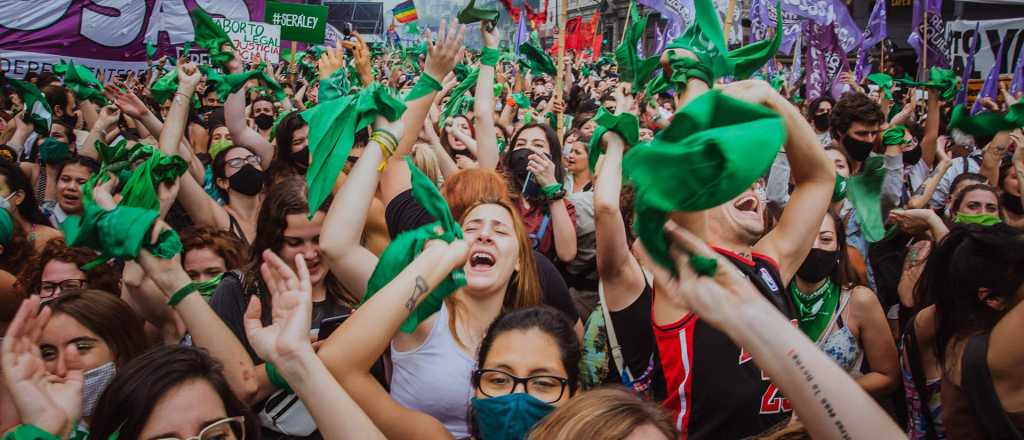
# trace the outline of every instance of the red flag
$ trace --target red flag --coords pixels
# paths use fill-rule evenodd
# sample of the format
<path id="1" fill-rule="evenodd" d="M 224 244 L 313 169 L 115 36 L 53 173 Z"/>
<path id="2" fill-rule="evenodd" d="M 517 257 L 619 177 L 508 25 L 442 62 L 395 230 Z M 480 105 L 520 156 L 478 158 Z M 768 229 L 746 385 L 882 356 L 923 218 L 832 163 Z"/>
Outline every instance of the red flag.
<path id="1" fill-rule="evenodd" d="M 544 0 L 544 5 L 543 10 L 539 11 L 540 12 L 535 11 L 529 3 L 529 0 L 524 0 L 522 4 L 526 10 L 528 18 L 535 28 L 538 27 L 546 22 L 548 5 L 549 0 Z M 509 0 L 502 0 L 507 1 Z"/>
<path id="2" fill-rule="evenodd" d="M 598 27 L 600 18 L 600 11 L 595 11 L 595 14 L 591 17 L 590 24 L 592 29 L 591 40 L 592 60 L 597 60 L 600 56 L 603 39 L 603 34 Z"/>
<path id="3" fill-rule="evenodd" d="M 582 16 L 577 16 L 567 21 L 565 28 L 565 47 L 567 51 L 581 51 L 585 43 L 584 42 L 582 30 Z"/>

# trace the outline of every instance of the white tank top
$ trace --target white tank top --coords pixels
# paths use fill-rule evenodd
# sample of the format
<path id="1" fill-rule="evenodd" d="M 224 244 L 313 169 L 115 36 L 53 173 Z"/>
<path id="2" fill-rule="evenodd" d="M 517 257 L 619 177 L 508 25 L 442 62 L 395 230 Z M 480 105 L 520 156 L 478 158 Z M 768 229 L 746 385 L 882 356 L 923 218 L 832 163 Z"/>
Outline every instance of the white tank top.
<path id="1" fill-rule="evenodd" d="M 403 406 L 429 414 L 440 421 L 456 439 L 470 437 L 468 421 L 469 402 L 473 394 L 471 375 L 475 367 L 475 361 L 460 349 L 449 330 L 447 307 L 443 303 L 430 333 L 422 345 L 413 350 L 404 352 L 397 351 L 392 343 L 391 352 L 393 367 L 391 382 L 391 396 Z"/>

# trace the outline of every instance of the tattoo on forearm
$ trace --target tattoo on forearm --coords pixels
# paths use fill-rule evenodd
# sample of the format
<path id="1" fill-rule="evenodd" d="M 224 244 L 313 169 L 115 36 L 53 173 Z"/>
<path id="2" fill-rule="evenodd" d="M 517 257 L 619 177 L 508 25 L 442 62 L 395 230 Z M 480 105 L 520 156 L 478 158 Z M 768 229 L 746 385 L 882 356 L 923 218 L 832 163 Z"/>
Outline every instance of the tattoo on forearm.
<path id="1" fill-rule="evenodd" d="M 415 285 L 412 293 L 409 298 L 405 304 L 406 310 L 412 311 L 415 307 L 420 297 L 428 292 L 429 288 L 428 284 L 422 276 L 417 276 L 415 280 Z"/>
<path id="2" fill-rule="evenodd" d="M 811 384 L 811 389 L 815 398 L 819 399 L 818 401 L 837 430 L 840 439 L 852 439 L 852 436 L 843 423 L 828 397 L 821 395 L 822 391 L 816 380 L 815 376 L 810 372 L 795 349 L 791 349 L 788 354 L 801 374 L 805 381 Z"/>

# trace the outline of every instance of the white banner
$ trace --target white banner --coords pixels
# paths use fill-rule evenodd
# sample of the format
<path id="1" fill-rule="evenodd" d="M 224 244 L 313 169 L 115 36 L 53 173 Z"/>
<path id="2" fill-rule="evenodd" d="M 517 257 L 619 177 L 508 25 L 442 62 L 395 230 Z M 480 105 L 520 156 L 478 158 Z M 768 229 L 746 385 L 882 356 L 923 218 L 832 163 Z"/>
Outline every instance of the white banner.
<path id="1" fill-rule="evenodd" d="M 146 71 L 147 62 L 126 62 L 77 57 L 65 56 L 58 58 L 51 54 L 4 50 L 0 55 L 0 68 L 8 78 L 21 79 L 29 72 L 41 73 L 46 72 L 52 72 L 53 65 L 61 61 L 71 60 L 77 65 L 83 65 L 91 69 L 98 76 L 102 75 L 107 82 L 119 75 L 133 71 L 141 77 Z"/>
<path id="2" fill-rule="evenodd" d="M 280 32 L 280 26 L 267 23 L 242 21 L 223 18 L 214 18 L 213 20 L 218 23 L 232 40 L 238 52 L 244 61 L 249 62 L 257 55 L 264 61 L 271 63 L 279 63 L 281 41 Z"/>
<path id="3" fill-rule="evenodd" d="M 1024 42 L 1024 18 L 1014 18 L 1012 19 L 986 20 L 975 21 L 971 20 L 951 21 L 947 23 L 947 32 L 950 43 L 950 57 L 951 65 L 956 72 L 962 72 L 971 49 L 975 26 L 978 26 L 980 37 L 974 59 L 974 72 L 968 77 L 984 79 L 995 63 L 997 54 L 996 50 L 1001 46 L 1004 52 L 1003 65 L 1000 73 L 1011 74 L 1018 62 Z"/>

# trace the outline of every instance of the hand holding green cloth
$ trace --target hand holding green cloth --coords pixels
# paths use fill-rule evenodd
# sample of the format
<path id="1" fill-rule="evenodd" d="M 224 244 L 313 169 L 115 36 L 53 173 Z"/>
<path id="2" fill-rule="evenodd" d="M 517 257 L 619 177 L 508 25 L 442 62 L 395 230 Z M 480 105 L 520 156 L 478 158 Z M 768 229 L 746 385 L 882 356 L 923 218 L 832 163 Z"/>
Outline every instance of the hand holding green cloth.
<path id="1" fill-rule="evenodd" d="M 165 155 L 153 146 L 138 144 L 132 149 L 127 149 L 127 142 L 123 141 L 109 146 L 97 141 L 96 146 L 102 169 L 86 183 L 85 190 L 91 199 L 91 188 L 108 180 L 108 173 L 114 173 L 122 184 L 120 205 L 158 211 L 160 207 L 158 184 L 173 182 L 187 171 L 188 165 L 181 157 L 174 155 Z"/>
<path id="2" fill-rule="evenodd" d="M 931 67 L 929 71 L 929 80 L 925 82 L 912 81 L 909 77 L 895 80 L 894 81 L 908 87 L 922 87 L 939 90 L 941 100 L 948 101 L 954 99 L 957 92 L 957 87 L 958 79 L 952 70 L 935 67 Z"/>
<path id="3" fill-rule="evenodd" d="M 448 102 L 444 105 L 438 122 L 443 126 L 450 117 L 466 113 L 471 107 L 471 98 L 466 96 L 466 92 L 475 87 L 479 76 L 479 68 L 472 68 L 466 78 L 459 83 L 450 93 Z"/>
<path id="4" fill-rule="evenodd" d="M 637 214 L 635 228 L 646 249 L 655 261 L 669 269 L 675 268 L 662 232 L 669 211 L 700 211 L 720 205 L 746 190 L 769 169 L 786 137 L 786 128 L 781 117 L 770 109 L 738 100 L 713 90 L 699 96 L 677 113 L 668 127 L 657 134 L 652 141 L 636 145 L 626 154 L 623 164 L 624 177 L 636 188 L 635 210 Z"/>
<path id="5" fill-rule="evenodd" d="M 234 50 L 235 48 L 230 38 L 222 28 L 204 11 L 200 8 L 195 8 L 190 12 L 195 30 L 195 44 L 205 49 L 209 52 L 212 64 L 227 69 L 227 64 L 234 58 L 234 54 L 230 52 L 224 52 L 222 49 L 223 45 L 228 44 Z"/>
<path id="6" fill-rule="evenodd" d="M 318 92 L 318 101 L 328 101 L 340 98 L 350 94 L 352 89 L 352 84 L 349 78 L 347 70 L 344 66 L 341 66 L 325 79 L 321 80 Z"/>
<path id="7" fill-rule="evenodd" d="M 411 157 L 406 156 L 405 160 L 410 170 L 413 198 L 438 221 L 399 234 L 384 251 L 368 282 L 363 302 L 368 301 L 372 296 L 396 277 L 422 252 L 428 240 L 441 239 L 449 243 L 464 237 L 461 228 L 454 218 L 445 200 L 431 180 L 422 173 L 413 163 Z M 403 323 L 400 329 L 406 333 L 412 333 L 418 325 L 439 310 L 444 299 L 466 283 L 464 270 L 459 267 L 450 274 L 417 306 Z"/>
<path id="8" fill-rule="evenodd" d="M 902 125 L 895 125 L 883 131 L 882 138 L 882 143 L 884 146 L 897 145 L 901 145 L 907 143 L 904 139 L 907 131 L 906 127 Z"/>
<path id="9" fill-rule="evenodd" d="M 157 50 L 155 46 L 152 42 L 147 41 L 145 44 L 145 53 L 147 61 L 147 62 L 151 60 L 154 55 L 156 54 L 156 50 Z"/>
<path id="10" fill-rule="evenodd" d="M 150 89 L 151 95 L 153 97 L 157 104 L 162 104 L 172 97 L 177 90 L 178 85 L 177 70 L 172 70 L 162 76 L 154 82 Z"/>
<path id="11" fill-rule="evenodd" d="M 90 101 L 102 106 L 108 105 L 110 103 L 101 92 L 102 86 L 99 81 L 87 67 L 80 65 L 76 65 L 72 60 L 67 63 L 59 63 L 53 66 L 54 73 L 63 77 L 65 87 L 70 90 L 78 100 L 85 101 Z"/>
<path id="12" fill-rule="evenodd" d="M 600 141 L 602 136 L 609 131 L 617 133 L 623 137 L 626 145 L 631 146 L 637 144 L 639 140 L 639 120 L 635 115 L 628 113 L 624 113 L 616 115 L 608 111 L 604 107 L 600 107 L 593 120 L 597 125 L 592 135 L 588 146 L 589 162 L 589 167 L 592 172 L 594 171 L 599 157 L 603 152 Z"/>
<path id="13" fill-rule="evenodd" d="M 854 207 L 856 217 L 861 227 L 862 233 L 868 242 L 873 243 L 885 238 L 886 233 L 882 211 L 880 194 L 887 171 L 884 167 L 884 156 L 876 155 L 868 158 L 864 163 L 864 168 L 861 174 L 850 176 L 847 181 L 847 197 Z"/>
<path id="14" fill-rule="evenodd" d="M 659 66 L 659 55 L 643 58 L 639 56 L 637 47 L 644 35 L 647 23 L 648 16 L 640 17 L 639 9 L 634 0 L 631 0 L 630 23 L 620 44 L 614 51 L 614 57 L 618 67 L 618 72 L 621 80 L 630 82 L 634 90 L 641 90 L 652 74 Z"/>
<path id="15" fill-rule="evenodd" d="M 541 48 L 530 42 L 524 42 L 520 47 L 520 52 L 523 57 L 522 63 L 535 75 L 545 74 L 552 75 L 556 75 L 557 69 L 553 60 Z"/>
<path id="16" fill-rule="evenodd" d="M 954 107 L 948 126 L 951 129 L 957 129 L 973 136 L 986 136 L 995 134 L 1001 131 L 1007 131 L 1024 126 L 1024 101 L 1010 106 L 1008 112 L 1004 114 L 993 112 L 982 112 L 972 116 L 967 107 L 962 104 Z"/>
<path id="17" fill-rule="evenodd" d="M 149 243 L 150 231 L 160 215 L 158 211 L 120 205 L 109 211 L 101 208 L 91 198 L 84 201 L 84 211 L 82 216 L 69 216 L 61 226 L 69 246 L 87 247 L 100 252 L 100 258 L 82 266 L 82 270 L 88 270 L 112 258 L 125 259 L 133 259 L 138 257 L 140 250 L 144 247 L 157 257 L 168 259 L 181 252 L 182 244 L 178 235 L 172 230 L 164 230 L 159 236 L 156 244 Z"/>
<path id="18" fill-rule="evenodd" d="M 47 137 L 39 147 L 39 158 L 42 163 L 47 164 L 57 164 L 70 157 L 71 153 L 70 144 L 58 140 L 52 137 Z"/>
<path id="19" fill-rule="evenodd" d="M 14 91 L 23 101 L 25 108 L 23 117 L 25 122 L 30 123 L 36 133 L 42 136 L 48 136 L 52 119 L 52 110 L 45 97 L 36 85 L 31 82 L 13 79 L 7 81 Z"/>
<path id="20" fill-rule="evenodd" d="M 465 64 L 460 63 L 453 66 L 453 72 L 457 81 L 461 82 L 465 80 L 473 71 L 473 67 Z"/>
<path id="21" fill-rule="evenodd" d="M 888 100 L 893 100 L 892 93 L 893 79 L 890 75 L 880 72 L 876 72 L 867 76 L 867 80 L 872 83 L 879 86 Z"/>
<path id="22" fill-rule="evenodd" d="M 479 8 L 475 6 L 476 0 L 472 0 L 457 14 L 458 23 L 467 24 L 478 22 L 486 22 L 488 31 L 492 30 L 499 17 L 499 12 L 497 9 L 489 8 Z"/>
<path id="23" fill-rule="evenodd" d="M 713 84 L 716 78 L 731 75 L 735 68 L 734 61 L 727 56 L 727 47 L 716 10 L 711 0 L 695 0 L 695 20 L 683 34 L 667 46 L 665 50 L 680 49 L 689 51 L 695 56 L 696 60 L 674 52 L 669 52 L 670 78 L 677 88 L 681 89 L 689 78 L 698 78 L 705 81 L 709 86 Z"/>
<path id="24" fill-rule="evenodd" d="M 336 178 L 346 161 L 355 140 L 355 133 L 371 125 L 375 117 L 379 115 L 390 121 L 396 121 L 406 109 L 405 104 L 388 93 L 385 87 L 376 82 L 356 93 L 327 101 L 323 101 L 300 114 L 310 127 L 308 140 L 311 158 L 310 166 L 307 172 L 307 180 L 310 218 L 316 213 L 320 206 L 332 192 Z"/>
<path id="25" fill-rule="evenodd" d="M 266 73 L 261 63 L 256 69 L 236 74 L 231 74 L 223 75 L 210 67 L 205 65 L 199 66 L 200 71 L 206 76 L 207 82 L 207 87 L 213 87 L 216 91 L 220 100 L 224 102 L 230 94 L 235 93 L 243 87 L 247 81 L 254 78 L 263 82 L 279 102 L 288 99 L 282 87 L 272 78 Z"/>

